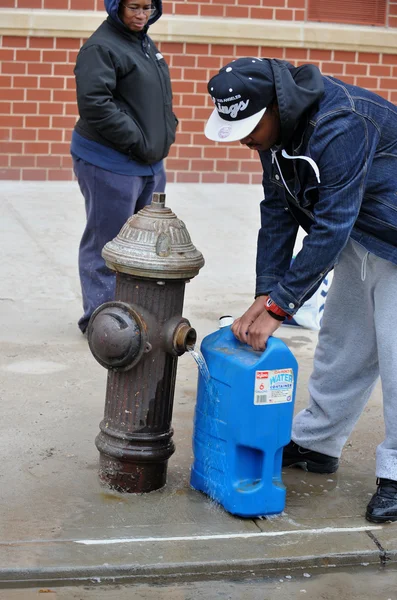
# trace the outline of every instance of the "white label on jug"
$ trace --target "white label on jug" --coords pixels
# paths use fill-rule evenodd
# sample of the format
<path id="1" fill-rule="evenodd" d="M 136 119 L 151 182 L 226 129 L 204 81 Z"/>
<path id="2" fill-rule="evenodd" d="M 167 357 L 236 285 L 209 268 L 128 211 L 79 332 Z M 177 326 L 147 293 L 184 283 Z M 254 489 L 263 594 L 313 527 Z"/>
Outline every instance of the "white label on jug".
<path id="1" fill-rule="evenodd" d="M 267 405 L 272 404 L 287 403 L 292 401 L 294 380 L 293 369 L 280 369 L 278 370 L 256 371 L 255 379 L 254 402 L 255 405 Z"/>

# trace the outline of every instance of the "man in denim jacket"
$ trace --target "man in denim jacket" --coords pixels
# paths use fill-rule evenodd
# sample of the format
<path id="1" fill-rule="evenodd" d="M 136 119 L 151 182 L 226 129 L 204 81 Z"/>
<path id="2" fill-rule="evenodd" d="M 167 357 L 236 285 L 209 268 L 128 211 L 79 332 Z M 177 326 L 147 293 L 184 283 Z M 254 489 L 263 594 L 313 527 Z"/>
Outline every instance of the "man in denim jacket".
<path id="1" fill-rule="evenodd" d="M 397 107 L 372 92 L 323 75 L 313 64 L 296 68 L 286 62 L 271 59 L 243 58 L 226 65 L 207 85 L 216 107 L 206 125 L 206 137 L 219 142 L 237 141 L 258 152 L 263 166 L 264 199 L 261 203 L 261 227 L 258 238 L 256 294 L 254 304 L 232 325 L 233 332 L 240 341 L 250 344 L 256 350 L 263 350 L 268 339 L 288 316 L 292 316 L 317 289 L 327 272 L 334 268 L 334 279 L 328 296 L 314 361 L 314 369 L 309 383 L 310 405 L 294 418 L 291 443 L 284 449 L 283 466 L 300 465 L 312 472 L 332 473 L 337 470 L 342 449 L 364 407 L 379 376 L 382 382 L 386 435 L 385 441 L 378 446 L 376 459 L 377 490 L 367 507 L 366 518 L 373 522 L 397 521 L 397 339 L 392 330 L 397 293 Z M 307 231 L 302 250 L 290 264 L 299 225 Z"/>

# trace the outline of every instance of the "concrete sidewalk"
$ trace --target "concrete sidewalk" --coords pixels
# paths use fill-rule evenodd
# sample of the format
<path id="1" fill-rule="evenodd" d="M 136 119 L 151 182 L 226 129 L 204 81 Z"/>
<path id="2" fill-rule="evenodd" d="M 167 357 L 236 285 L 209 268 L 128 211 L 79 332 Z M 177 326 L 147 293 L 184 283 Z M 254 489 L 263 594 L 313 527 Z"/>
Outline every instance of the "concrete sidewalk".
<path id="1" fill-rule="evenodd" d="M 2 265 L 0 284 L 0 400 L 1 404 L 0 467 L 0 585 L 44 585 L 86 581 L 160 581 L 176 578 L 247 576 L 297 569 L 312 573 L 322 567 L 391 564 L 397 557 L 397 525 L 373 526 L 364 520 L 365 507 L 375 488 L 375 449 L 383 435 L 381 395 L 378 387 L 346 448 L 339 472 L 333 476 L 310 475 L 298 469 L 285 470 L 284 481 L 288 489 L 286 512 L 270 519 L 246 520 L 233 517 L 189 486 L 192 426 L 197 370 L 190 355 L 179 359 L 173 424 L 175 431 L 176 452 L 169 462 L 168 484 L 163 490 L 142 496 L 119 495 L 100 487 L 97 476 L 98 453 L 94 444 L 104 407 L 106 371 L 94 360 L 76 325 L 81 310 L 77 266 L 77 249 L 84 222 L 83 202 L 76 183 L 1 183 L 0 190 Z M 260 186 L 169 184 L 166 202 L 187 225 L 193 242 L 205 255 L 206 267 L 187 285 L 184 315 L 198 331 L 199 341 L 217 327 L 218 316 L 227 313 L 239 316 L 253 300 L 256 237 L 259 223 Z M 300 363 L 297 410 L 306 405 L 306 389 L 317 333 L 298 328 L 282 327 L 279 334 L 287 342 Z"/>

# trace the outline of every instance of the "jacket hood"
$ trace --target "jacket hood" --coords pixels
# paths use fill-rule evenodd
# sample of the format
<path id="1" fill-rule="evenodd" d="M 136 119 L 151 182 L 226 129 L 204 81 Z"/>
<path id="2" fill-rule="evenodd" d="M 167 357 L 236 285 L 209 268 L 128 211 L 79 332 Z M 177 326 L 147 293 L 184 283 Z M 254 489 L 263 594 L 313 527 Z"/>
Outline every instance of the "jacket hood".
<path id="1" fill-rule="evenodd" d="M 275 59 L 269 59 L 275 91 L 275 95 L 278 103 L 281 125 L 281 146 L 284 147 L 289 143 L 302 116 L 321 98 L 324 93 L 324 87 L 323 78 L 320 71 L 315 65 L 307 64 L 299 67 L 295 67 L 287 62 Z"/>
<path id="2" fill-rule="evenodd" d="M 121 0 L 104 0 L 105 9 L 110 17 L 117 22 L 121 23 L 121 21 L 118 15 L 119 5 L 120 7 Z M 151 0 L 152 5 L 156 6 L 156 13 L 150 17 L 147 25 L 145 29 L 147 31 L 148 27 L 157 21 L 162 15 L 162 0 Z"/>

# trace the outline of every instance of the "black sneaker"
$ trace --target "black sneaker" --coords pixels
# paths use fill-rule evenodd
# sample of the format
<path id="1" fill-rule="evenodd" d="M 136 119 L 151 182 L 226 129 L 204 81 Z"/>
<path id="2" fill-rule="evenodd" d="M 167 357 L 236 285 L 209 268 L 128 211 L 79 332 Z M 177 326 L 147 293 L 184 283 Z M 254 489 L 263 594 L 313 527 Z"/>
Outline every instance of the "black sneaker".
<path id="1" fill-rule="evenodd" d="M 371 522 L 376 523 L 392 522 L 397 521 L 397 481 L 389 479 L 381 478 L 377 480 L 377 491 L 373 496 L 367 507 L 366 515 L 366 519 Z"/>
<path id="2" fill-rule="evenodd" d="M 309 472 L 329 474 L 336 472 L 339 466 L 339 462 L 338 458 L 333 457 L 307 449 L 306 449 L 291 441 L 288 445 L 284 447 L 282 467 L 298 466 Z"/>

